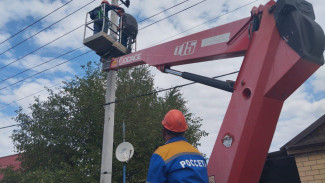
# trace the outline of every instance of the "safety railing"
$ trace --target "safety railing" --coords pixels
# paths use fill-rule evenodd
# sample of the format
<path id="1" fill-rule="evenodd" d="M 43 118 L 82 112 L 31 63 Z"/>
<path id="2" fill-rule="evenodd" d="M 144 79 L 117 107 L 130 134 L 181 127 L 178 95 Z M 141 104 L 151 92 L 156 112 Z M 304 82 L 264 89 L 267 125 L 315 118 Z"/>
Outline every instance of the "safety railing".
<path id="1" fill-rule="evenodd" d="M 99 32 L 104 32 L 107 34 L 108 34 L 108 30 L 110 30 L 110 34 L 114 37 L 120 42 L 121 36 L 119 35 L 122 35 L 122 30 L 119 29 L 119 25 L 117 25 L 110 21 L 108 14 L 105 9 L 105 4 L 102 4 L 100 8 L 101 8 L 101 11 L 99 17 L 98 15 L 96 20 L 95 18 L 94 20 L 90 18 L 90 13 L 94 10 L 87 12 L 85 22 L 84 32 L 84 36 L 83 38 L 84 40 L 89 37 Z M 100 30 L 97 32 L 95 32 L 96 26 L 98 27 L 96 28 L 100 27 Z M 111 10 L 111 11 L 115 11 L 116 14 L 116 11 L 115 10 Z"/>
<path id="2" fill-rule="evenodd" d="M 122 46 L 125 46 L 128 50 L 128 52 L 136 51 L 136 39 L 131 39 L 131 36 L 130 36 L 124 31 L 119 27 L 123 27 L 122 22 L 122 16 L 119 21 L 119 25 L 115 24 L 111 21 L 110 20 L 108 13 L 105 8 L 106 8 L 105 4 L 100 5 L 101 11 L 100 16 L 97 16 L 97 19 L 91 19 L 90 14 L 93 10 L 86 13 L 85 23 L 83 41 L 85 41 L 85 39 L 90 37 L 100 32 L 105 32 L 103 33 L 109 34 L 117 41 L 120 43 L 122 42 L 123 34 L 127 35 L 127 43 Z M 111 10 L 109 11 L 113 11 L 117 14 L 116 10 Z M 94 30 L 96 29 L 94 28 L 98 29 L 100 26 L 100 30 Z M 107 32 L 110 31 L 109 33 Z M 134 44 L 134 49 L 133 47 Z"/>

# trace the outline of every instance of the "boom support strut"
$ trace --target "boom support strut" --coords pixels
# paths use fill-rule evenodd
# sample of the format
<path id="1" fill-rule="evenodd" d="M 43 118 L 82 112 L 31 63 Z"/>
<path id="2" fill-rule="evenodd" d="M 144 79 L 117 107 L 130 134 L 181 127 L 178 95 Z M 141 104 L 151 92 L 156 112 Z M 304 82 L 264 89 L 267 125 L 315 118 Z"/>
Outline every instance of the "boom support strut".
<path id="1" fill-rule="evenodd" d="M 232 92 L 233 92 L 233 83 L 231 82 L 226 82 L 215 79 L 202 76 L 186 72 L 181 72 L 174 70 L 165 68 L 163 72 L 168 73 L 182 77 L 182 78 L 197 82 L 203 84 L 220 89 L 225 91 Z"/>

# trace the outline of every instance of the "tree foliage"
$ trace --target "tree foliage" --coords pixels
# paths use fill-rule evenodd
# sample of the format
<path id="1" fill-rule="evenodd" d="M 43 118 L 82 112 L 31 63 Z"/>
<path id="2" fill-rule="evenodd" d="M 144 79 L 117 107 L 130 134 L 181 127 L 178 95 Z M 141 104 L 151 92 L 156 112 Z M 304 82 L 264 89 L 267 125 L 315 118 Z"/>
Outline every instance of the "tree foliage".
<path id="1" fill-rule="evenodd" d="M 31 114 L 27 114 L 20 108 L 15 119 L 20 125 L 20 129 L 13 132 L 12 136 L 17 152 L 20 153 L 21 168 L 16 176 L 19 182 L 98 182 L 100 176 L 101 154 L 104 114 L 104 110 L 106 82 L 106 74 L 101 72 L 98 66 L 88 63 L 84 68 L 86 75 L 82 77 L 76 77 L 71 82 L 66 82 L 59 92 L 55 93 L 48 88 L 49 95 L 45 102 L 36 97 L 35 103 L 30 106 Z M 184 113 L 189 124 L 189 129 L 186 135 L 190 143 L 197 146 L 200 138 L 208 134 L 204 131 L 200 130 L 201 120 L 190 113 L 180 91 L 175 89 L 161 96 L 156 93 L 138 97 L 133 97 L 155 91 L 153 78 L 147 66 L 140 66 L 129 69 L 123 69 L 118 72 L 116 99 L 121 102 L 116 103 L 115 116 L 114 149 L 123 141 L 122 134 L 122 123 L 126 123 L 126 141 L 130 142 L 135 148 L 134 156 L 127 165 L 127 172 L 128 182 L 141 182 L 145 181 L 150 157 L 156 148 L 163 143 L 161 132 L 161 121 L 168 110 L 175 108 L 180 110 Z M 122 164 L 113 157 L 113 182 L 122 182 Z M 6 169 L 5 173 L 8 181 L 16 173 Z"/>

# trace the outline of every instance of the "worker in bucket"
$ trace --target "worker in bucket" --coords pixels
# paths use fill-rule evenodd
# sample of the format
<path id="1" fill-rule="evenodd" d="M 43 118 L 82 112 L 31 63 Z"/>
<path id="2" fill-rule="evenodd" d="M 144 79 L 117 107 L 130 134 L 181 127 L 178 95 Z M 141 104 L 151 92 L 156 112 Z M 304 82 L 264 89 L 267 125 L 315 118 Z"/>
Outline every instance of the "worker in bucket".
<path id="1" fill-rule="evenodd" d="M 124 9 L 118 6 L 109 4 L 109 2 L 105 0 L 101 1 L 101 5 L 97 7 L 90 12 L 89 11 L 90 17 L 93 21 L 94 19 L 94 27 L 93 25 L 94 31 L 93 29 L 94 33 L 95 34 L 103 30 L 106 34 L 108 30 L 109 21 L 108 16 L 108 12 L 111 10 L 123 10 L 124 12 Z M 103 26 L 103 20 L 104 20 L 104 29 Z M 105 15 L 105 21 L 103 18 L 104 18 Z"/>
<path id="2" fill-rule="evenodd" d="M 185 118 L 181 111 L 174 109 L 168 112 L 165 116 L 162 122 L 163 130 L 162 128 L 163 137 L 166 143 L 158 148 L 151 157 L 150 162 L 147 179 L 146 183 L 178 183 L 182 182 L 201 183 L 208 183 L 207 164 L 204 158 L 200 152 L 188 142 L 184 136 L 185 131 L 188 129 L 188 126 Z"/>
<path id="3" fill-rule="evenodd" d="M 138 32 L 138 24 L 136 20 L 133 16 L 129 14 L 124 12 L 125 11 L 118 10 L 118 14 L 121 18 L 120 19 L 120 28 L 122 29 L 121 36 L 121 44 L 125 47 L 127 48 L 127 53 L 131 53 L 132 45 L 133 44 L 137 36 Z"/>

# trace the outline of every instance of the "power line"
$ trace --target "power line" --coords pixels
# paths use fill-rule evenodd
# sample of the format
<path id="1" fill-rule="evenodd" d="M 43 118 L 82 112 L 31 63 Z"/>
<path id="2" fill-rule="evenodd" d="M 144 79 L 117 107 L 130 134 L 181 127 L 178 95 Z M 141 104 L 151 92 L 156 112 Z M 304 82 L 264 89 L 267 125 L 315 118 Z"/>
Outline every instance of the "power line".
<path id="1" fill-rule="evenodd" d="M 86 24 L 83 24 L 65 34 L 59 37 L 44 45 L 23 56 L 19 58 L 14 61 L 11 62 L 0 68 L 0 70 L 1 70 L 16 62 L 37 51 L 52 43 L 65 36 L 76 30 L 85 25 Z M 174 13 L 174 14 L 167 17 L 159 20 L 145 27 L 140 29 L 139 31 L 150 26 L 163 20 L 170 17 L 175 15 L 179 13 L 187 10 L 207 0 L 204 0 L 200 2 L 193 5 L 178 12 Z M 5 79 L 1 81 L 0 82 L 2 82 L 20 74 L 25 72 L 31 69 L 27 69 L 11 77 Z M 166 11 L 171 8 L 183 3 L 190 0 L 186 0 L 169 8 L 164 10 L 165 11 Z M 152 17 L 156 15 L 151 16 Z M 147 18 L 148 19 L 151 17 Z"/>
<path id="2" fill-rule="evenodd" d="M 1 55 L 14 48 L 25 42 L 30 39 L 42 32 L 47 29 L 58 23 L 66 18 L 79 11 L 83 8 L 87 6 L 97 0 L 92 0 L 92 1 L 83 6 L 71 13 L 57 21 L 45 28 L 36 33 L 20 42 L 16 44 L 10 48 L 6 50 L 1 53 L 0 54 Z"/>
<path id="3" fill-rule="evenodd" d="M 55 39 L 40 47 L 32 51 L 17 59 L 1 67 L 0 70 L 1 70 L 18 61 L 32 54 L 33 53 L 34 53 L 39 50 L 58 40 L 67 35 L 75 31 L 85 25 L 83 24 L 66 33 Z"/>
<path id="4" fill-rule="evenodd" d="M 111 105 L 109 104 L 116 103 L 126 101 L 137 98 L 150 95 L 153 94 L 169 90 L 182 87 L 193 84 L 196 82 L 192 82 L 190 83 L 173 87 L 161 90 L 155 91 L 140 95 L 120 100 L 118 100 L 101 105 L 99 106 Z M 55 66 L 51 67 L 47 69 L 37 73 L 27 78 L 21 80 L 13 84 L 0 89 L 1 90 L 6 88 L 23 81 L 37 75 L 42 73 L 53 68 L 63 64 L 74 59 L 90 52 L 92 51 L 89 51 L 85 53 L 77 56 L 71 59 L 61 63 Z M 176 13 L 158 21 L 151 24 L 147 26 L 140 29 L 141 30 L 152 25 L 161 21 L 177 14 L 184 11 L 201 3 L 207 0 L 204 0 L 200 2 L 191 6 Z M 19 126 L 17 125 L 13 125 L 5 127 L 0 128 L 0 129 L 7 128 L 15 126 Z M 24 99 L 31 96 L 31 95 L 30 95 L 17 100 L 18 101 Z M 227 14 L 238 9 L 243 8 L 241 7 L 226 13 Z M 2 108 L 8 105 L 13 104 L 11 103 L 0 107 Z M 237 70 L 236 72 L 230 73 L 228 74 L 233 74 L 238 72 Z M 42 91 L 40 91 L 33 94 L 32 95 L 33 95 Z M 28 70 L 22 71 L 24 72 L 31 69 L 26 69 Z M 148 18 L 147 19 L 154 17 L 152 16 Z M 168 8 L 166 11 L 172 8 Z M 206 22 L 213 21 L 211 20 L 210 20 Z M 186 2 L 185 0 L 184 2 L 180 2 L 182 3 Z M 220 77 L 222 76 L 218 76 L 216 77 Z M 159 14 L 163 12 L 158 13 Z M 246 6 L 249 4 L 245 5 Z M 174 7 L 177 5 L 173 6 Z M 158 14 L 154 15 L 155 16 Z M 224 76 L 226 75 L 221 75 Z"/>
<path id="5" fill-rule="evenodd" d="M 92 106 L 78 110 L 78 112 L 84 111 L 87 110 L 94 109 L 99 107 L 103 107 L 110 104 L 123 102 L 135 99 L 142 97 L 147 96 L 158 93 L 174 89 L 179 88 L 186 86 L 188 86 L 196 83 L 198 82 L 190 82 L 190 83 L 179 85 L 172 87 L 167 88 L 155 91 L 148 92 L 143 94 L 129 97 L 124 99 L 118 100 L 117 100 L 103 104 L 99 105 Z M 225 74 L 213 77 L 214 79 L 230 75 L 238 73 L 240 71 L 236 71 L 232 72 Z M 76 111 L 73 111 L 70 113 L 74 112 Z"/>
<path id="6" fill-rule="evenodd" d="M 12 125 L 1 127 L 0 126 L 0 131 L 2 129 L 11 128 L 9 127 L 19 126 L 19 124 L 14 124 L 16 125 Z"/>
<path id="7" fill-rule="evenodd" d="M 100 106 L 103 106 L 110 105 L 110 104 L 122 102 L 138 98 L 146 96 L 153 94 L 159 93 L 161 92 L 170 90 L 183 87 L 186 86 L 188 86 L 196 83 L 198 82 L 190 82 L 190 83 L 179 85 L 172 87 L 163 89 L 156 91 L 149 92 L 141 95 L 134 96 L 127 98 L 119 100 L 114 100 L 116 101 L 106 103 Z M 213 77 L 211 78 L 215 78 L 214 79 L 230 75 L 238 73 L 240 71 L 236 71 L 232 72 L 225 74 Z"/>
<path id="8" fill-rule="evenodd" d="M 0 43 L 1 46 L 4 42 L 5 42 L 9 40 L 17 35 L 22 32 L 29 28 L 35 24 L 39 22 L 48 16 L 52 14 L 68 4 L 74 0 L 71 0 L 67 2 L 61 6 L 57 8 L 51 12 L 41 18 L 37 20 L 31 24 L 27 26 L 21 30 L 17 32 L 5 40 Z"/>
<path id="9" fill-rule="evenodd" d="M 162 42 L 167 40 L 176 36 L 184 33 L 188 31 L 198 27 L 214 20 L 226 15 L 238 10 L 247 6 L 260 0 L 255 0 L 242 6 L 236 8 L 232 10 L 218 16 L 202 23 L 195 26 L 179 33 L 172 36 L 164 39 L 154 44 L 155 45 Z"/>
<path id="10" fill-rule="evenodd" d="M 10 102 L 12 103 L 5 104 L 1 106 L 0 105 L 0 109 L 5 108 L 6 108 L 6 107 L 18 102 L 19 101 L 20 101 L 35 95 L 36 94 L 40 93 L 48 89 L 54 88 L 55 87 L 61 84 L 62 83 L 60 83 L 50 86 L 42 86 L 46 89 L 43 89 L 29 95 L 16 100 L 17 101 Z M 63 82 L 63 81 L 64 80 L 60 81 Z"/>
<path id="11" fill-rule="evenodd" d="M 18 61 L 30 55 L 52 43 L 65 36 L 75 31 L 85 25 L 86 24 L 83 24 L 70 31 L 55 39 L 50 42 L 49 42 L 46 44 L 32 51 L 17 59 L 1 67 L 0 66 L 0 70 L 1 70 Z M 167 11 L 169 9 L 187 1 L 189 1 L 190 0 L 186 0 L 186 1 L 184 1 L 165 10 L 163 11 Z M 163 20 L 163 19 L 160 20 L 156 22 L 156 23 Z M 151 25 L 145 27 L 145 28 L 150 26 Z M 179 13 L 181 12 L 178 12 L 175 14 Z M 156 16 L 154 15 L 150 17 Z M 45 30 L 44 28 L 42 31 Z M 141 30 L 140 28 L 139 32 Z M 187 8 L 188 9 L 191 7 Z M 151 17 L 147 18 L 148 19 Z M 184 11 L 183 9 L 182 11 Z M 172 14 L 171 16 L 173 16 Z M 153 24 L 155 24 L 154 22 Z M 143 27 L 142 29 L 144 29 Z"/>
<path id="12" fill-rule="evenodd" d="M 63 56 L 73 52 L 86 46 L 82 46 L 80 47 L 79 47 L 64 53 L 58 56 L 51 59 L 40 64 L 34 66 L 30 68 L 24 70 L 18 73 L 4 79 L 0 81 L 1 82 L 3 82 L 7 80 L 17 76 L 28 71 L 40 66 L 50 62 Z"/>
<path id="13" fill-rule="evenodd" d="M 199 4 L 204 2 L 205 1 L 207 0 L 203 0 L 199 2 L 180 11 L 177 12 L 164 18 L 150 24 L 146 26 L 139 29 L 139 31 L 155 24 L 161 21 L 171 17 L 187 10 L 195 6 L 199 5 Z"/>
<path id="14" fill-rule="evenodd" d="M 2 82 L 14 77 L 23 73 L 34 68 L 49 62 L 60 57 L 76 50 L 76 49 L 75 49 L 60 55 L 43 63 L 31 68 L 25 70 L 12 76 L 2 80 L 0 82 Z M 46 89 L 39 91 L 27 96 L 17 100 L 18 101 L 11 102 L 13 103 L 6 104 L 2 106 L 0 106 L 0 109 L 10 105 L 14 103 L 29 97 L 41 92 L 45 90 Z M 153 15 L 149 17 L 144 20 L 141 21 L 141 22 L 151 18 L 155 16 L 172 8 L 184 3 L 185 2 L 189 1 L 190 0 L 186 0 L 182 2 L 168 8 L 164 10 L 163 11 Z M 84 25 L 84 24 L 78 27 L 76 28 L 79 28 Z M 44 47 L 44 46 L 37 49 L 38 50 Z M 76 48 L 79 49 L 82 47 L 78 47 L 80 48 Z M 23 57 L 19 59 L 19 60 L 22 59 Z M 14 61 L 14 62 L 18 61 L 18 60 Z M 29 55 L 32 53 L 27 54 Z M 28 55 L 23 56 L 25 57 Z M 36 50 L 32 51 L 35 52 L 35 51 Z M 47 45 L 50 43 L 46 44 Z M 56 38 L 55 40 L 57 40 Z M 85 46 L 81 46 L 83 47 Z M 0 69 L 2 69 L 1 67 Z M 50 88 L 52 88 L 51 86 Z"/>
<path id="15" fill-rule="evenodd" d="M 14 85 L 21 82 L 34 76 L 44 72 L 48 70 L 58 66 L 62 64 L 64 63 L 62 63 L 60 64 L 59 64 L 50 68 L 37 73 L 27 78 L 25 78 L 17 82 L 2 88 L 0 88 L 0 90 L 1 90 Z M 181 12 L 188 10 L 188 9 L 193 7 L 207 0 L 202 0 L 204 1 L 201 1 L 189 7 L 182 10 L 167 17 L 151 24 L 143 28 L 141 29 L 143 29 L 158 22 L 175 15 Z M 227 14 L 241 8 L 250 4 L 253 3 L 253 2 L 250 3 L 236 9 L 226 13 Z M 84 24 L 71 31 L 69 33 L 79 28 L 84 25 Z M 31 69 L 29 69 L 26 70 L 20 73 L 27 72 L 25 71 L 29 70 Z M 18 74 L 17 74 L 13 76 L 11 77 L 13 77 L 20 74 L 21 73 Z M 220 17 L 224 15 L 226 14 L 224 14 L 220 16 L 218 17 Z M 210 20 L 206 22 L 212 21 L 213 20 Z M 10 78 L 6 78 L 5 80 L 9 79 Z M 255 0 L 254 2 L 257 1 L 259 0 Z M 185 1 L 181 3 L 187 2 Z M 43 47 L 38 48 L 40 49 Z M 27 56 L 26 54 L 24 57 Z M 47 46 L 49 44 L 48 42 Z M 64 62 L 65 63 L 68 61 Z M 1 67 L 0 70 L 2 69 Z M 175 4 L 174 6 L 176 6 Z M 42 63 L 41 65 L 43 65 Z"/>
<path id="16" fill-rule="evenodd" d="M 5 108 L 8 106 L 9 106 L 17 102 L 27 98 L 35 95 L 36 94 L 40 93 L 48 89 L 58 86 L 58 85 L 62 83 L 59 83 L 50 87 L 48 87 L 42 90 L 36 92 L 27 96 L 21 98 L 13 102 L 0 106 L 0 109 Z"/>
<path id="17" fill-rule="evenodd" d="M 43 89 L 34 93 L 31 94 L 27 96 L 21 98 L 17 100 L 7 104 L 5 104 L 1 106 L 0 105 L 0 109 L 5 108 L 6 108 L 6 107 L 18 102 L 19 101 L 20 101 L 35 95 L 35 94 L 40 93 L 48 89 L 54 88 L 55 87 L 61 84 L 62 83 L 59 83 L 51 86 L 46 87 L 48 86 L 44 86 L 45 89 Z M 62 82 L 64 80 L 60 81 Z"/>
<path id="18" fill-rule="evenodd" d="M 56 65 L 46 69 L 42 71 L 36 73 L 26 78 L 20 80 L 16 82 L 1 88 L 0 87 L 0 91 L 7 88 L 17 84 L 26 80 L 42 73 L 47 71 L 51 69 L 59 66 L 68 62 L 77 58 L 86 54 L 87 54 L 93 50 L 91 50 L 89 51 L 84 53 L 77 56 L 73 58 L 68 60 Z"/>
<path id="19" fill-rule="evenodd" d="M 16 62 L 37 51 L 54 42 L 72 32 L 83 26 L 85 24 L 83 24 L 61 36 L 42 46 L 25 55 L 6 65 L 0 68 L 0 70 L 1 70 Z M 29 39 L 34 36 L 50 27 L 55 24 L 67 17 L 71 15 L 77 11 L 79 11 L 79 10 L 93 2 L 92 0 L 91 2 L 80 8 L 79 9 L 53 24 L 42 30 L 30 37 L 23 41 L 23 42 Z M 141 22 L 151 18 L 174 7 L 175 7 L 188 1 L 190 0 L 186 0 L 182 2 L 168 8 L 164 10 L 163 11 L 153 15 L 143 20 L 141 20 Z M 2 82 L 8 79 L 18 75 L 31 69 L 28 69 L 21 72 L 11 77 L 5 79 L 1 81 L 0 82 Z M 46 16 L 42 18 L 38 20 L 39 21 L 42 19 L 44 19 Z M 69 4 L 72 0 L 68 2 Z M 190 7 L 186 8 L 188 9 L 192 7 Z M 185 9 L 181 11 L 185 11 L 186 9 Z M 176 14 L 179 13 L 181 12 L 177 12 Z M 54 11 L 50 13 L 50 14 L 54 12 Z M 4 53 L 4 52 L 0 54 L 0 55 Z M 33 25 L 32 23 L 30 26 Z M 65 6 L 67 4 L 66 2 Z M 194 6 L 196 5 L 191 6 L 193 7 Z M 48 13 L 47 17 L 49 15 Z M 160 21 L 164 19 L 159 20 Z M 35 24 L 37 21 L 36 22 L 33 23 Z M 7 52 L 9 50 L 8 48 Z M 14 47 L 10 48 L 11 49 Z M 171 16 L 173 16 L 172 14 Z M 144 29 L 143 27 L 142 29 Z"/>
<path id="20" fill-rule="evenodd" d="M 110 102 L 104 104 L 91 106 L 89 107 L 74 111 L 68 112 L 67 114 L 78 111 L 79 112 L 87 110 L 94 109 L 100 107 L 101 107 L 115 103 L 118 103 L 127 101 L 135 99 L 142 97 L 147 96 L 158 93 L 174 89 L 179 88 L 186 86 L 187 86 L 197 83 L 195 82 L 190 82 L 190 83 L 179 85 L 172 87 L 167 88 L 155 91 L 148 92 L 143 94 L 129 97 L 124 99 L 118 100 L 117 100 Z M 218 78 L 234 74 L 238 73 L 240 71 L 235 71 L 233 72 L 232 72 L 225 74 L 213 77 L 214 78 Z M 20 124 L 15 124 L 17 125 L 14 125 L 2 127 L 0 129 L 8 128 L 10 127 L 17 126 Z M 61 117 L 59 116 L 52 116 L 55 117 Z"/>
<path id="21" fill-rule="evenodd" d="M 42 46 L 25 55 L 6 65 L 0 68 L 0 70 L 1 70 L 18 61 L 39 50 L 65 36 L 78 29 L 84 25 L 84 23 L 76 28 L 61 36 Z M 61 55 L 43 63 L 31 68 L 25 70 L 18 73 L 14 75 L 4 79 L 0 81 L 1 82 L 5 81 L 9 79 L 19 75 L 27 71 L 32 69 L 49 62 L 54 60 L 60 57 L 69 53 L 69 52 L 66 53 Z M 0 89 L 1 90 L 19 83 L 34 76 L 44 72 L 50 69 L 46 69 L 29 77 L 23 79 L 19 81 L 5 87 L 1 88 Z M 182 11 L 175 13 L 174 15 L 186 10 L 199 4 L 207 0 L 204 0 L 192 6 L 182 10 Z M 54 66 L 55 67 L 60 65 L 61 64 Z M 185 0 L 184 2 L 180 2 L 182 3 L 186 2 Z M 173 5 L 175 6 L 171 6 L 174 7 L 177 5 Z M 161 21 L 160 19 L 158 22 Z M 169 8 L 168 9 L 172 8 L 171 7 Z M 172 14 L 171 16 L 173 16 Z M 142 29 L 144 29 L 143 27 Z M 72 52 L 71 50 L 70 52 Z"/>
<path id="22" fill-rule="evenodd" d="M 186 0 L 184 1 L 179 3 L 164 10 L 151 16 L 146 18 L 139 21 L 137 22 L 140 23 L 147 20 L 160 14 L 169 10 L 182 4 L 190 0 Z"/>

